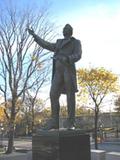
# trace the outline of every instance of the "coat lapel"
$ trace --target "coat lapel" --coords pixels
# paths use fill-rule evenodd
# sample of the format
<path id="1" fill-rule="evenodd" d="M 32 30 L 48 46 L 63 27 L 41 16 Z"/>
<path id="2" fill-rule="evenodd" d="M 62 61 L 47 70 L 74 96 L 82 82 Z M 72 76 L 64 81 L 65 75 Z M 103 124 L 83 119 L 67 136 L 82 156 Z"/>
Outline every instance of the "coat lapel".
<path id="1" fill-rule="evenodd" d="M 62 39 L 60 48 L 62 48 L 72 40 L 70 39 Z"/>

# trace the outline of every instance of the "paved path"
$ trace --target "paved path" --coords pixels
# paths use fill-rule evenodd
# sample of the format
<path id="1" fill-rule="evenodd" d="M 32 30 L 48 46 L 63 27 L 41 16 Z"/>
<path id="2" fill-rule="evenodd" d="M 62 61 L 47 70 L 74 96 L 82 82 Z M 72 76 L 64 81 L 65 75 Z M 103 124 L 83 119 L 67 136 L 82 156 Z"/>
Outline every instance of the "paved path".
<path id="1" fill-rule="evenodd" d="M 106 150 L 108 152 L 120 152 L 120 139 L 108 139 L 110 140 L 106 140 L 105 142 L 98 144 L 98 149 Z M 91 143 L 91 148 L 94 149 L 94 143 Z"/>
<path id="2" fill-rule="evenodd" d="M 114 151 L 116 152 L 120 152 L 120 141 L 118 140 L 112 140 L 110 141 L 106 141 L 100 144 L 98 144 L 98 148 L 104 150 L 106 150 L 108 152 Z M 30 139 L 25 139 L 21 138 L 23 139 L 15 139 L 14 144 L 14 145 L 16 149 L 31 150 L 32 148 L 32 140 Z M 27 156 L 27 154 L 23 155 L 25 154 L 21 155 L 23 154 L 20 155 L 24 157 L 17 158 L 17 157 L 15 158 L 11 157 L 11 159 L 10 158 L 10 156 L 8 159 L 6 158 L 6 160 L 12 160 L 14 159 L 15 160 L 22 160 L 20 159 L 25 160 L 32 160 L 32 156 L 30 152 L 30 155 Z M 91 143 L 91 149 L 95 148 L 94 147 L 94 143 Z M 7 140 L 5 140 L 4 139 L 3 144 L 7 145 Z M 4 159 L 5 157 L 3 157 L 3 159 L 2 158 L 1 156 L 0 159 L 1 160 L 5 160 Z M 13 154 L 12 154 L 13 156 L 15 155 Z"/>
<path id="3" fill-rule="evenodd" d="M 22 139 L 15 139 L 14 143 L 15 149 L 20 149 L 27 150 L 31 150 L 32 148 L 32 140 L 30 139 L 24 139 L 20 138 Z M 4 143 L 2 144 L 7 146 L 7 142 L 8 144 L 7 140 L 5 140 L 2 142 Z"/>
<path id="4" fill-rule="evenodd" d="M 102 149 L 107 151 L 108 152 L 115 151 L 116 152 L 120 152 L 120 141 L 118 140 L 110 140 L 112 141 L 108 140 L 110 141 L 106 141 L 100 144 L 98 144 L 98 149 Z M 15 149 L 31 150 L 32 150 L 32 139 L 26 139 L 20 138 L 22 139 L 15 139 L 14 143 Z M 91 143 L 91 149 L 94 149 L 94 143 Z M 4 139 L 3 144 L 7 145 L 7 140 L 5 140 Z"/>

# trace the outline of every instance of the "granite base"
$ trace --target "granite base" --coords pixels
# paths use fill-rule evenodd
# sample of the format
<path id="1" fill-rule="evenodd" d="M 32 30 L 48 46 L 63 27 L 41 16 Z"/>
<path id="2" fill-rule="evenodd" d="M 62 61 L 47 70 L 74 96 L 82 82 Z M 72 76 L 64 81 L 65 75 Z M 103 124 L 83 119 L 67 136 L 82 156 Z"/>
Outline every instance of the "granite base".
<path id="1" fill-rule="evenodd" d="M 70 130 L 72 131 L 64 130 L 55 131 L 57 130 L 53 131 L 42 131 L 38 134 L 34 135 L 32 139 L 32 140 L 33 160 L 90 160 L 91 155 L 90 154 L 90 140 L 89 135 L 85 134 L 81 134 L 81 131 L 77 130 Z"/>

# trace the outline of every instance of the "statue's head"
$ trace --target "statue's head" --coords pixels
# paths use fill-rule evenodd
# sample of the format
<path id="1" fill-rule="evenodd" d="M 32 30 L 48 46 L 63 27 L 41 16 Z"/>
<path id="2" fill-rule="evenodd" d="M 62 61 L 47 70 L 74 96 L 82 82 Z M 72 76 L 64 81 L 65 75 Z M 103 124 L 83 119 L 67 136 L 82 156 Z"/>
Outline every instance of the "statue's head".
<path id="1" fill-rule="evenodd" d="M 71 25 L 70 24 L 66 24 L 64 28 L 63 29 L 63 34 L 65 38 L 67 38 L 71 37 L 73 33 L 73 29 Z"/>

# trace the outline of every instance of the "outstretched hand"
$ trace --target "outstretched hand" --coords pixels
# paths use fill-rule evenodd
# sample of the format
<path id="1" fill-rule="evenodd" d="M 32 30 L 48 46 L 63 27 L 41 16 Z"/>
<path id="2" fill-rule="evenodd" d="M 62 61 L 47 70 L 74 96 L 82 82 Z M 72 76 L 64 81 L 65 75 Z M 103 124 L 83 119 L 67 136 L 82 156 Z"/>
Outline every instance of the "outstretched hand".
<path id="1" fill-rule="evenodd" d="M 32 35 L 34 35 L 34 31 L 31 27 L 31 29 L 28 27 L 27 26 L 28 33 Z"/>

